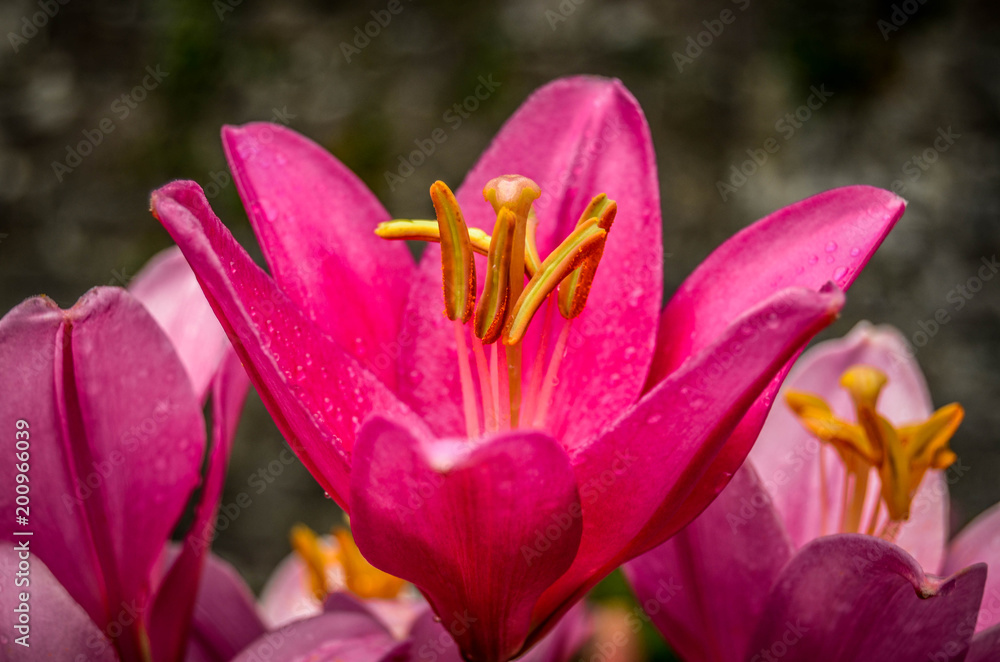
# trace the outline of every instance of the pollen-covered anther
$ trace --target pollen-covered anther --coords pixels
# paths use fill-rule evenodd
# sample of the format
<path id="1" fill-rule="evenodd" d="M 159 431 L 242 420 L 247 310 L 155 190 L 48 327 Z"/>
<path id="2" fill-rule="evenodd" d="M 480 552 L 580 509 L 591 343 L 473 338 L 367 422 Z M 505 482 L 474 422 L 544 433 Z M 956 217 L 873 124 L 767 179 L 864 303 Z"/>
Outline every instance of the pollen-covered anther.
<path id="1" fill-rule="evenodd" d="M 473 316 L 476 291 L 476 277 L 474 253 L 467 226 L 454 194 L 443 182 L 437 181 L 430 188 L 430 194 L 436 213 L 440 236 L 445 312 L 449 319 L 459 321 L 464 324 Z"/>
<path id="2" fill-rule="evenodd" d="M 482 294 L 475 312 L 474 329 L 476 335 L 486 344 L 495 342 L 500 338 L 511 293 L 511 254 L 513 249 L 516 221 L 515 214 L 507 208 L 502 208 L 498 214 L 487 259 L 487 266 Z"/>
<path id="3" fill-rule="evenodd" d="M 591 258 L 603 248 L 607 233 L 600 225 L 598 218 L 591 218 L 576 228 L 542 263 L 537 273 L 532 277 L 512 309 L 504 333 L 504 343 L 510 345 L 520 342 L 532 318 L 547 298 L 568 275 Z"/>
<path id="4" fill-rule="evenodd" d="M 299 524 L 293 527 L 290 533 L 291 546 L 303 563 L 310 589 L 317 600 L 323 601 L 329 593 L 326 571 L 328 565 L 335 560 L 334 553 L 330 546 L 318 537 L 315 532 L 305 525 Z"/>
<path id="5" fill-rule="evenodd" d="M 605 245 L 606 237 L 600 243 L 581 264 L 567 276 L 559 287 L 559 308 L 562 315 L 569 320 L 577 317 L 584 309 Z M 608 233 L 612 227 L 617 211 L 617 204 L 602 193 L 592 199 L 581 215 L 578 226 L 595 219 L 601 229 Z"/>
<path id="6" fill-rule="evenodd" d="M 404 580 L 384 572 L 373 566 L 364 558 L 354 541 L 352 534 L 345 528 L 337 528 L 333 532 L 338 544 L 337 551 L 337 558 L 342 566 L 346 585 L 349 591 L 362 598 L 370 598 L 391 599 L 396 597 L 406 584 Z"/>

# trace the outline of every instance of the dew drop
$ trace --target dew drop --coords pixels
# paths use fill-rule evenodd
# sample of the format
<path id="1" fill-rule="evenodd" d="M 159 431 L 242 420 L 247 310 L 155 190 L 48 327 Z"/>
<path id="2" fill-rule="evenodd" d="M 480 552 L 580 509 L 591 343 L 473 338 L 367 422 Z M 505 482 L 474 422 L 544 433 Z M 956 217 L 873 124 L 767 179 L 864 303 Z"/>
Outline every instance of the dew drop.
<path id="1" fill-rule="evenodd" d="M 856 257 L 860 255 L 861 251 L 859 247 L 855 247 L 850 250 L 850 254 L 852 257 Z"/>
<path id="2" fill-rule="evenodd" d="M 848 271 L 846 267 L 841 266 L 836 269 L 833 274 L 833 278 L 835 281 L 839 281 L 845 277 Z"/>
<path id="3" fill-rule="evenodd" d="M 662 419 L 662 415 L 658 414 L 653 414 L 647 418 L 647 424 L 652 425 L 659 423 Z"/>
<path id="4" fill-rule="evenodd" d="M 808 261 L 810 265 L 814 265 L 818 263 L 819 259 L 818 255 L 813 255 L 809 257 Z"/>
<path id="5" fill-rule="evenodd" d="M 837 243 L 832 241 L 826 245 L 825 250 L 826 252 L 831 253 L 836 251 L 838 247 Z"/>

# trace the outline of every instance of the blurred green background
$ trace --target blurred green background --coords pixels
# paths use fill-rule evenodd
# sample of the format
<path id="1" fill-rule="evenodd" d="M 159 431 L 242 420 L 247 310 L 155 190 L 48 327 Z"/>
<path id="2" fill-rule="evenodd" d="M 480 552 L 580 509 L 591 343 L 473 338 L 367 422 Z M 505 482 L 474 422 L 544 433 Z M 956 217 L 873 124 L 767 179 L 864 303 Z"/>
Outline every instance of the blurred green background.
<path id="1" fill-rule="evenodd" d="M 993 1 L 910 0 L 903 2 L 745 0 L 679 1 L 524 0 L 499 4 L 401 0 L 402 10 L 365 40 L 357 36 L 389 2 L 204 0 L 9 0 L 0 5 L 0 290 L 4 311 L 30 295 L 46 293 L 66 307 L 93 284 L 123 285 L 170 239 L 147 211 L 149 191 L 172 178 L 192 178 L 205 185 L 217 212 L 256 257 L 260 255 L 227 172 L 217 134 L 221 125 L 256 120 L 280 121 L 322 143 L 364 179 L 395 216 L 428 214 L 427 184 L 439 178 L 456 186 L 504 120 L 534 88 L 560 75 L 592 73 L 622 78 L 646 111 L 656 145 L 662 191 L 667 294 L 725 237 L 776 208 L 828 188 L 859 182 L 895 189 L 910 202 L 906 215 L 852 290 L 842 319 L 823 335 L 842 335 L 861 318 L 893 324 L 922 345 L 917 352 L 937 404 L 960 401 L 968 416 L 952 444 L 970 470 L 953 486 L 955 528 L 1000 498 L 1000 278 L 986 283 L 958 310 L 951 293 L 1000 250 L 1000 10 Z M 256 589 L 288 549 L 287 531 L 298 520 L 324 530 L 341 517 L 299 464 L 279 461 L 283 442 L 255 395 L 250 396 L 223 503 L 246 491 L 253 502 L 219 533 L 215 549 L 239 568 Z M 386 175 L 437 127 L 448 135 L 410 178 L 391 186 Z M 457 128 L 444 113 L 473 93 L 480 75 L 500 84 Z M 731 179 L 732 169 L 773 136 L 781 147 L 743 183 Z M 781 121 L 807 102 L 814 87 L 828 97 L 802 122 Z M 916 336 L 942 307 L 952 319 L 930 337 Z M 78 163 L 67 150 L 101 139 Z M 621 595 L 623 584 L 613 581 L 601 595 Z M 739 185 L 721 194 L 718 181 Z"/>

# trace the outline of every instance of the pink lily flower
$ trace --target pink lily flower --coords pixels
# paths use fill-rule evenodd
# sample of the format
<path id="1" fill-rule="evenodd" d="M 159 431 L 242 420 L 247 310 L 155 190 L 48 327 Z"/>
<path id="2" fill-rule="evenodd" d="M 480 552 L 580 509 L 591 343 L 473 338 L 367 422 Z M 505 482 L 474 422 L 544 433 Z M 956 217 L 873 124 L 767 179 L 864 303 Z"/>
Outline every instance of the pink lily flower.
<path id="1" fill-rule="evenodd" d="M 153 193 L 151 208 L 186 255 L 272 416 L 313 476 L 350 516 L 358 546 L 372 565 L 416 584 L 444 622 L 476 618 L 456 639 L 468 660 L 508 660 L 529 648 L 594 584 L 620 564 L 664 541 L 706 507 L 738 468 L 755 439 L 788 363 L 814 334 L 836 316 L 848 287 L 903 211 L 904 201 L 886 191 L 860 186 L 829 191 L 774 213 L 727 241 L 688 278 L 661 313 L 662 257 L 658 183 L 650 131 L 635 98 L 617 81 L 581 76 L 557 81 L 535 92 L 507 123 L 454 195 L 443 182 L 430 187 L 438 221 L 394 221 L 356 176 L 319 146 L 283 127 L 256 123 L 222 130 L 226 156 L 272 275 L 256 266 L 212 211 L 201 189 L 193 182 L 173 182 Z M 435 239 L 417 266 L 404 245 L 381 237 Z"/>
<path id="2" fill-rule="evenodd" d="M 62 660 L 81 653 L 88 659 L 143 661 L 211 660 L 226 660 L 263 629 L 235 573 L 207 553 L 235 427 L 249 381 L 180 254 L 174 249 L 157 257 L 134 282 L 132 294 L 119 288 L 94 288 L 66 311 L 45 297 L 30 298 L 0 319 L 0 372 L 9 378 L 0 406 L 1 424 L 19 441 L 17 463 L 6 462 L 0 469 L 0 482 L 13 488 L 17 472 L 29 475 L 29 504 L 18 510 L 25 519 L 4 531 L 0 557 L 14 568 L 27 561 L 30 631 L 13 630 L 13 619 L 4 619 L 1 647 L 7 660 L 40 659 L 39 650 Z M 203 487 L 192 526 L 180 547 L 169 545 L 170 535 L 199 482 Z M 202 608 L 212 603 L 225 605 L 232 615 L 230 623 L 215 627 Z M 213 410 L 212 443 L 208 449 L 202 406 L 210 390 Z M 4 613 L 11 614 L 23 598 L 5 588 L 0 597 Z M 15 490 L 0 494 L 0 507 L 15 514 Z M 207 449 L 209 456 L 204 480 L 200 471 Z"/>
<path id="3" fill-rule="evenodd" d="M 983 662 L 1000 658 L 1000 579 L 982 563 L 1000 564 L 1000 505 L 981 515 L 948 546 L 948 465 L 957 460 L 946 444 L 962 417 L 961 407 L 952 404 L 933 412 L 925 381 L 902 335 L 894 329 L 861 323 L 845 338 L 821 343 L 804 354 L 794 368 L 747 461 L 724 492 L 697 519 L 667 543 L 625 565 L 625 573 L 653 621 L 682 658 L 694 662 L 790 660 Z M 871 467 L 851 453 L 868 439 L 877 439 L 886 456 L 898 459 Z M 660 587 L 672 577 L 682 587 L 668 596 Z"/>

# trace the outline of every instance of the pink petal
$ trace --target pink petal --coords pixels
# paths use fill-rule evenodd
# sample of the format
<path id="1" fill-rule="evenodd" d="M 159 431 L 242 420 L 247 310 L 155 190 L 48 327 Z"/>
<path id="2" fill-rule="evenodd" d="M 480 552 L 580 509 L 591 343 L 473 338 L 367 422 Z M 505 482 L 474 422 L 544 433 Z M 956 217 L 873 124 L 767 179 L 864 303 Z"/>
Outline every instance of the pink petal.
<path id="1" fill-rule="evenodd" d="M 563 449 L 552 439 L 540 432 L 518 431 L 487 437 L 476 443 L 453 440 L 429 441 L 417 438 L 394 422 L 376 416 L 362 428 L 355 451 L 356 462 L 352 476 L 353 530 L 359 549 L 373 565 L 414 583 L 424 594 L 467 655 L 486 662 L 511 659 L 518 652 L 529 631 L 531 610 L 539 595 L 568 568 L 578 547 L 581 528 L 579 499 L 571 467 Z"/>
<path id="2" fill-rule="evenodd" d="M 846 291 L 903 212 L 905 201 L 887 191 L 864 186 L 852 186 L 822 193 L 775 212 L 733 236 L 709 256 L 676 292 L 661 315 L 657 348 L 647 385 L 650 387 L 703 347 L 707 346 L 734 316 L 777 290 L 794 285 L 817 289 L 831 279 Z M 743 420 L 678 513 L 679 522 L 687 522 L 703 510 L 723 486 L 710 477 L 733 473 L 741 465 L 758 434 L 790 364 L 765 389 Z"/>
<path id="3" fill-rule="evenodd" d="M 0 592 L 0 611 L 4 616 L 0 624 L 0 658 L 8 662 L 35 662 L 39 660 L 76 660 L 76 654 L 86 651 L 88 662 L 119 662 L 110 642 L 37 557 L 28 558 L 30 568 L 26 576 L 31 586 L 16 587 L 14 581 L 21 560 L 15 546 L 26 540 L 31 551 L 35 547 L 32 539 L 26 537 L 16 543 L 0 542 L 0 574 L 7 583 Z M 27 646 L 17 643 L 24 633 L 15 629 L 19 619 L 22 602 L 20 598 L 22 593 L 27 593 L 28 638 L 22 640 Z"/>
<path id="4" fill-rule="evenodd" d="M 987 630 L 977 633 L 972 640 L 967 657 L 965 657 L 964 662 L 1000 662 L 1000 626 L 994 626 Z M 960 662 L 961 658 L 955 657 L 948 660 L 948 662 Z"/>
<path id="5" fill-rule="evenodd" d="M 297 621 L 265 634 L 246 647 L 232 662 L 306 662 L 378 662 L 398 644 L 378 622 L 369 616 L 350 612 L 331 612 L 302 621 Z"/>
<path id="6" fill-rule="evenodd" d="M 896 329 L 887 326 L 875 327 L 861 322 L 844 338 L 821 342 L 802 355 L 792 370 L 763 428 L 751 455 L 763 479 L 773 487 L 775 506 L 785 523 L 794 544 L 798 547 L 823 534 L 836 532 L 840 522 L 844 471 L 833 449 L 825 449 L 829 506 L 826 530 L 821 524 L 820 443 L 807 433 L 784 401 L 784 393 L 789 389 L 814 393 L 827 401 L 839 416 L 854 421 L 854 404 L 839 383 L 841 375 L 853 365 L 864 364 L 879 368 L 890 377 L 879 401 L 880 411 L 895 424 L 903 424 L 925 419 L 932 411 L 928 390 L 919 367 L 910 355 L 906 341 Z M 938 572 L 943 559 L 947 532 L 948 490 L 939 472 L 930 472 L 915 497 L 912 519 L 901 530 L 898 543 L 916 558 L 928 572 Z M 873 485 L 863 522 L 867 522 L 878 496 Z"/>
<path id="7" fill-rule="evenodd" d="M 265 123 L 253 123 L 238 127 L 226 126 L 222 131 L 222 141 L 236 184 L 275 281 L 286 295 L 319 327 L 391 388 L 395 379 L 396 357 L 389 348 L 397 339 L 413 269 L 413 259 L 403 242 L 388 242 L 374 235 L 376 225 L 390 216 L 358 177 L 320 146 L 286 127 Z"/>
<path id="8" fill-rule="evenodd" d="M 971 638 L 970 618 L 974 619 L 981 596 L 987 567 L 978 564 L 945 580 L 926 577 L 915 560 L 898 547 L 874 537 L 854 533 L 824 537 L 805 546 L 783 570 L 770 596 L 746 656 L 769 654 L 786 662 L 839 662 L 877 660 L 881 662 L 912 662 L 916 660 L 951 660 L 950 645 L 961 651 Z"/>
<path id="9" fill-rule="evenodd" d="M 659 545 L 680 527 L 670 518 L 762 388 L 801 345 L 834 319 L 845 299 L 838 289 L 819 293 L 793 287 L 736 319 L 716 343 L 692 359 L 659 384 L 604 435 L 572 457 L 584 508 L 584 533 L 579 553 L 571 570 L 545 595 L 535 613 L 539 619 L 566 607 L 594 583 L 623 562 Z"/>
<path id="10" fill-rule="evenodd" d="M 580 603 L 570 610 L 566 615 L 544 639 L 518 659 L 524 662 L 569 662 L 582 647 L 590 635 L 590 620 L 584 604 Z M 424 662 L 431 660 L 438 662 L 462 662 L 463 658 L 454 640 L 432 611 L 428 610 L 416 620 L 410 634 L 410 661 L 415 662 Z"/>
<path id="11" fill-rule="evenodd" d="M 483 200 L 482 190 L 487 181 L 501 174 L 521 174 L 537 181 L 543 196 L 534 204 L 539 218 L 539 248 L 544 257 L 575 227 L 578 217 L 592 197 L 603 192 L 618 202 L 618 212 L 584 313 L 574 321 L 567 355 L 559 375 L 560 383 L 575 385 L 571 392 L 564 388 L 550 408 L 554 413 L 545 428 L 570 448 L 609 424 L 622 409 L 632 404 L 641 392 L 651 356 L 662 293 L 662 259 L 660 207 L 655 160 L 649 130 L 640 107 L 620 81 L 591 77 L 560 79 L 536 91 L 507 122 L 456 193 L 468 224 L 491 232 L 496 218 L 490 205 Z M 464 435 L 453 328 L 442 313 L 440 252 L 434 245 L 425 252 L 412 288 L 401 339 L 404 349 L 400 375 L 400 392 L 440 435 Z M 524 387 L 529 385 L 545 315 L 541 310 L 524 341 Z M 565 321 L 556 313 L 547 346 L 552 347 Z M 476 266 L 482 274 L 486 263 L 481 259 Z"/>
<path id="12" fill-rule="evenodd" d="M 195 517 L 177 557 L 170 567 L 154 599 L 149 636 L 158 661 L 173 662 L 184 650 L 192 612 L 198 594 L 202 573 L 214 535 L 216 517 L 237 425 L 249 384 L 246 374 L 235 353 L 231 349 L 225 357 L 213 382 L 212 408 L 213 438 L 200 500 L 195 512 Z"/>
<path id="13" fill-rule="evenodd" d="M 794 551 L 783 526 L 771 503 L 771 498 L 749 461 L 741 467 L 728 486 L 698 518 L 665 543 L 622 566 L 640 604 L 669 643 L 684 659 L 740 662 L 774 581 Z"/>
<path id="14" fill-rule="evenodd" d="M 120 617 L 122 609 L 143 609 L 149 596 L 151 572 L 198 479 L 205 446 L 203 417 L 185 370 L 164 333 L 142 306 L 121 288 L 97 288 L 87 293 L 72 309 L 63 312 L 42 298 L 28 301 L 7 315 L 0 331 L 3 374 L 24 376 L 3 399 L 3 420 L 13 429 L 15 420 L 23 415 L 31 421 L 36 448 L 31 465 L 33 493 L 31 524 L 37 554 L 101 628 Z M 117 640 L 123 655 L 137 647 L 138 622 Z"/>
<path id="15" fill-rule="evenodd" d="M 418 427 L 422 424 L 380 381 L 304 316 L 254 263 L 213 213 L 201 189 L 192 182 L 174 182 L 152 193 L 152 209 L 177 242 L 191 264 L 260 395 L 290 445 L 316 479 L 339 504 L 348 509 L 349 456 L 358 426 L 373 410 L 392 415 Z"/>
<path id="16" fill-rule="evenodd" d="M 179 249 L 175 246 L 156 254 L 132 280 L 129 286 L 130 293 L 142 303 L 161 326 L 171 340 L 188 373 L 195 391 L 200 400 L 206 396 L 211 380 L 224 354 L 230 347 L 229 341 L 204 295 L 193 272 Z"/>
<path id="17" fill-rule="evenodd" d="M 188 643 L 187 662 L 191 662 L 191 657 L 216 662 L 227 662 L 256 639 L 264 635 L 266 629 L 259 616 L 251 592 L 234 568 L 217 556 L 209 555 L 200 581 Z"/>
<path id="18" fill-rule="evenodd" d="M 985 587 L 985 594 L 976 631 L 978 632 L 1000 624 L 1000 503 L 981 514 L 962 530 L 949 547 L 943 569 L 944 573 L 954 573 L 974 563 L 987 563 L 990 568 Z"/>

